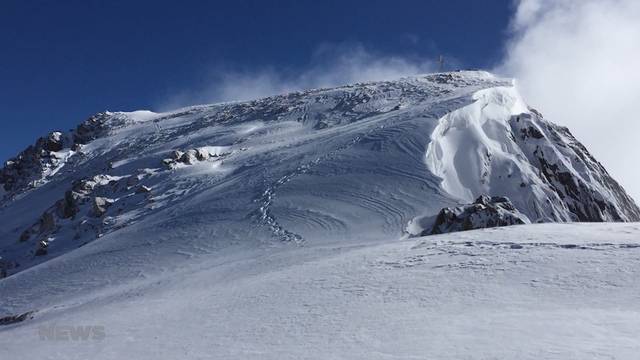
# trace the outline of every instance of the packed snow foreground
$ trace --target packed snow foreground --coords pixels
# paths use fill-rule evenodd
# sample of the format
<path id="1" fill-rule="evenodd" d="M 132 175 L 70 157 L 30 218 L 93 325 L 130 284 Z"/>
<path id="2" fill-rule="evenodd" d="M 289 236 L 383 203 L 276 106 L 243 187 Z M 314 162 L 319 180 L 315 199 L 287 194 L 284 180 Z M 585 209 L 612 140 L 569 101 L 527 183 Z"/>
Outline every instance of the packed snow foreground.
<path id="1" fill-rule="evenodd" d="M 527 106 L 510 79 L 501 79 L 485 72 L 453 72 L 294 93 L 246 102 L 199 106 L 168 112 L 99 113 L 69 132 L 53 132 L 8 161 L 0 172 L 0 345 L 1 358 L 110 359 L 125 356 L 137 359 L 213 358 L 218 359 L 385 358 L 636 359 L 640 347 L 640 210 L 622 188 L 570 133 Z"/>

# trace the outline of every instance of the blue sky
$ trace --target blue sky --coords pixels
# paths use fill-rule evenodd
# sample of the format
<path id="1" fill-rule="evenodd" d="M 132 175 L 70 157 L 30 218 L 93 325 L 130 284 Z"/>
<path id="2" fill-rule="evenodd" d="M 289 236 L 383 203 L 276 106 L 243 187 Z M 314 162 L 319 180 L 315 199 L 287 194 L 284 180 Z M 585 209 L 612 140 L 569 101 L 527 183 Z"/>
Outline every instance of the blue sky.
<path id="1" fill-rule="evenodd" d="M 525 100 L 552 121 L 567 126 L 636 199 L 640 199 L 640 169 L 628 163 L 640 156 L 640 147 L 636 146 L 640 123 L 636 117 L 640 83 L 637 60 L 640 55 L 640 0 L 401 0 L 389 1 L 367 0 L 189 1 L 1 0 L 0 13 L 0 161 L 7 159 L 52 130 L 68 130 L 98 111 L 147 109 L 161 111 L 188 105 L 250 98 L 302 88 L 325 86 L 433 71 L 436 56 L 445 54 L 449 68 L 485 68 L 516 78 Z"/>
<path id="2" fill-rule="evenodd" d="M 35 141 L 36 137 L 53 130 L 68 130 L 92 114 L 104 110 L 123 111 L 139 109 L 163 110 L 168 107 L 220 100 L 212 89 L 228 73 L 255 76 L 256 72 L 272 72 L 295 81 L 296 77 L 321 63 L 334 62 L 332 57 L 349 56 L 355 49 L 371 58 L 398 57 L 413 62 L 431 62 L 438 54 L 445 54 L 451 67 L 480 68 L 492 67 L 500 59 L 504 46 L 505 33 L 512 10 L 510 1 L 350 1 L 73 1 L 22 1 L 4 0 L 0 6 L 0 113 L 2 120 L 0 159 L 5 160 Z"/>

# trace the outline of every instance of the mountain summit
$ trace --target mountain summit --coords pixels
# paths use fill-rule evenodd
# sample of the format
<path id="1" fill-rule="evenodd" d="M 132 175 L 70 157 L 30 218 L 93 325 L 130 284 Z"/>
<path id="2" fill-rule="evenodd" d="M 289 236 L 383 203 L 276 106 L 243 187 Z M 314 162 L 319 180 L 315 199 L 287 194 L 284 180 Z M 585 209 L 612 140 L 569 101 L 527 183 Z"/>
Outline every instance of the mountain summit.
<path id="1" fill-rule="evenodd" d="M 165 113 L 144 111 L 98 113 L 68 133 L 53 132 L 8 161 L 0 172 L 3 190 L 0 214 L 0 254 L 5 270 L 11 274 L 99 239 L 106 244 L 117 238 L 143 239 L 172 248 L 218 248 L 233 244 L 260 244 L 283 241 L 304 244 L 379 240 L 428 232 L 431 219 L 443 208 L 468 205 L 481 196 L 505 197 L 516 210 L 521 223 L 590 221 L 639 221 L 640 210 L 622 188 L 567 130 L 544 119 L 539 112 L 527 106 L 511 80 L 475 70 L 410 77 L 396 80 L 298 92 L 246 102 L 196 106 Z"/>
<path id="2" fill-rule="evenodd" d="M 640 209 L 570 132 L 527 106 L 510 79 L 502 79 L 485 72 L 466 71 L 418 76 L 398 80 L 305 91 L 245 102 L 190 107 L 163 114 L 146 111 L 98 113 L 69 132 L 53 132 L 8 161 L 0 172 L 0 354 L 21 358 L 113 359 L 125 355 L 137 359 L 252 359 L 503 358 L 599 358 L 603 353 L 618 358 L 635 358 L 640 351 L 637 339 L 638 318 L 640 223 Z"/>

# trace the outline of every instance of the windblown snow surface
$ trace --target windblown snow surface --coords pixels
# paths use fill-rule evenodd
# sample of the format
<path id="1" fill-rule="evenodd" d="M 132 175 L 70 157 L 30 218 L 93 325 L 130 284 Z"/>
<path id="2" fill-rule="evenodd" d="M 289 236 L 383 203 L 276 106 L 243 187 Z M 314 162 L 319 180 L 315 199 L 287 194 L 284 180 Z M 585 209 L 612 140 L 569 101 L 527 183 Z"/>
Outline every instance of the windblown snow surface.
<path id="1" fill-rule="evenodd" d="M 525 104 L 510 79 L 501 79 L 484 72 L 454 72 L 295 93 L 247 102 L 192 107 L 168 113 L 99 113 L 68 133 L 54 132 L 7 163 L 1 172 L 0 233 L 0 267 L 8 276 L 0 280 L 0 357 L 60 359 L 300 359 L 636 359 L 640 351 L 640 230 L 638 207 L 567 129 L 553 124 Z M 442 208 L 463 205 L 482 195 L 508 197 L 528 224 L 415 238 Z M 569 222 L 564 224 L 532 224 L 540 222 Z"/>

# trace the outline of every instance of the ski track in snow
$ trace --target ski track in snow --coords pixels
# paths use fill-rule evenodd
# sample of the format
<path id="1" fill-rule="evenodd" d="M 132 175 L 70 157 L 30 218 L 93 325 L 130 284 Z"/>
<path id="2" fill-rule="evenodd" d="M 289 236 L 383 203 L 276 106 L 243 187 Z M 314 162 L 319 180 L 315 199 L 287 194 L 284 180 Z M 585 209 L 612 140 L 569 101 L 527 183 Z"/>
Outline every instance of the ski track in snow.
<path id="1" fill-rule="evenodd" d="M 269 208 L 276 198 L 276 193 L 277 189 L 285 185 L 295 178 L 311 171 L 318 165 L 326 161 L 330 161 L 342 152 L 358 144 L 365 138 L 377 132 L 383 132 L 378 136 L 382 139 L 390 138 L 394 135 L 393 130 L 385 134 L 383 131 L 386 127 L 391 126 L 400 121 L 402 114 L 393 114 L 390 119 L 388 114 L 377 116 L 371 114 L 371 116 L 364 116 L 370 119 L 356 125 L 362 127 L 372 122 L 381 123 L 372 129 L 368 130 L 364 133 L 353 136 L 348 142 L 309 162 L 298 166 L 293 172 L 281 177 L 271 185 L 268 185 L 260 198 L 256 200 L 260 205 L 258 209 L 260 221 L 269 226 L 274 235 L 284 241 L 292 241 L 300 246 L 305 242 L 302 236 L 285 229 L 277 221 L 270 211 Z M 390 216 L 397 216 L 401 213 L 400 210 L 392 208 L 381 201 L 377 201 L 373 198 L 362 195 L 351 194 L 361 201 L 361 205 L 377 212 L 382 215 Z M 323 229 L 331 229 L 327 225 Z M 382 117 L 381 121 L 375 121 Z M 401 133 L 400 129 L 395 131 Z"/>

